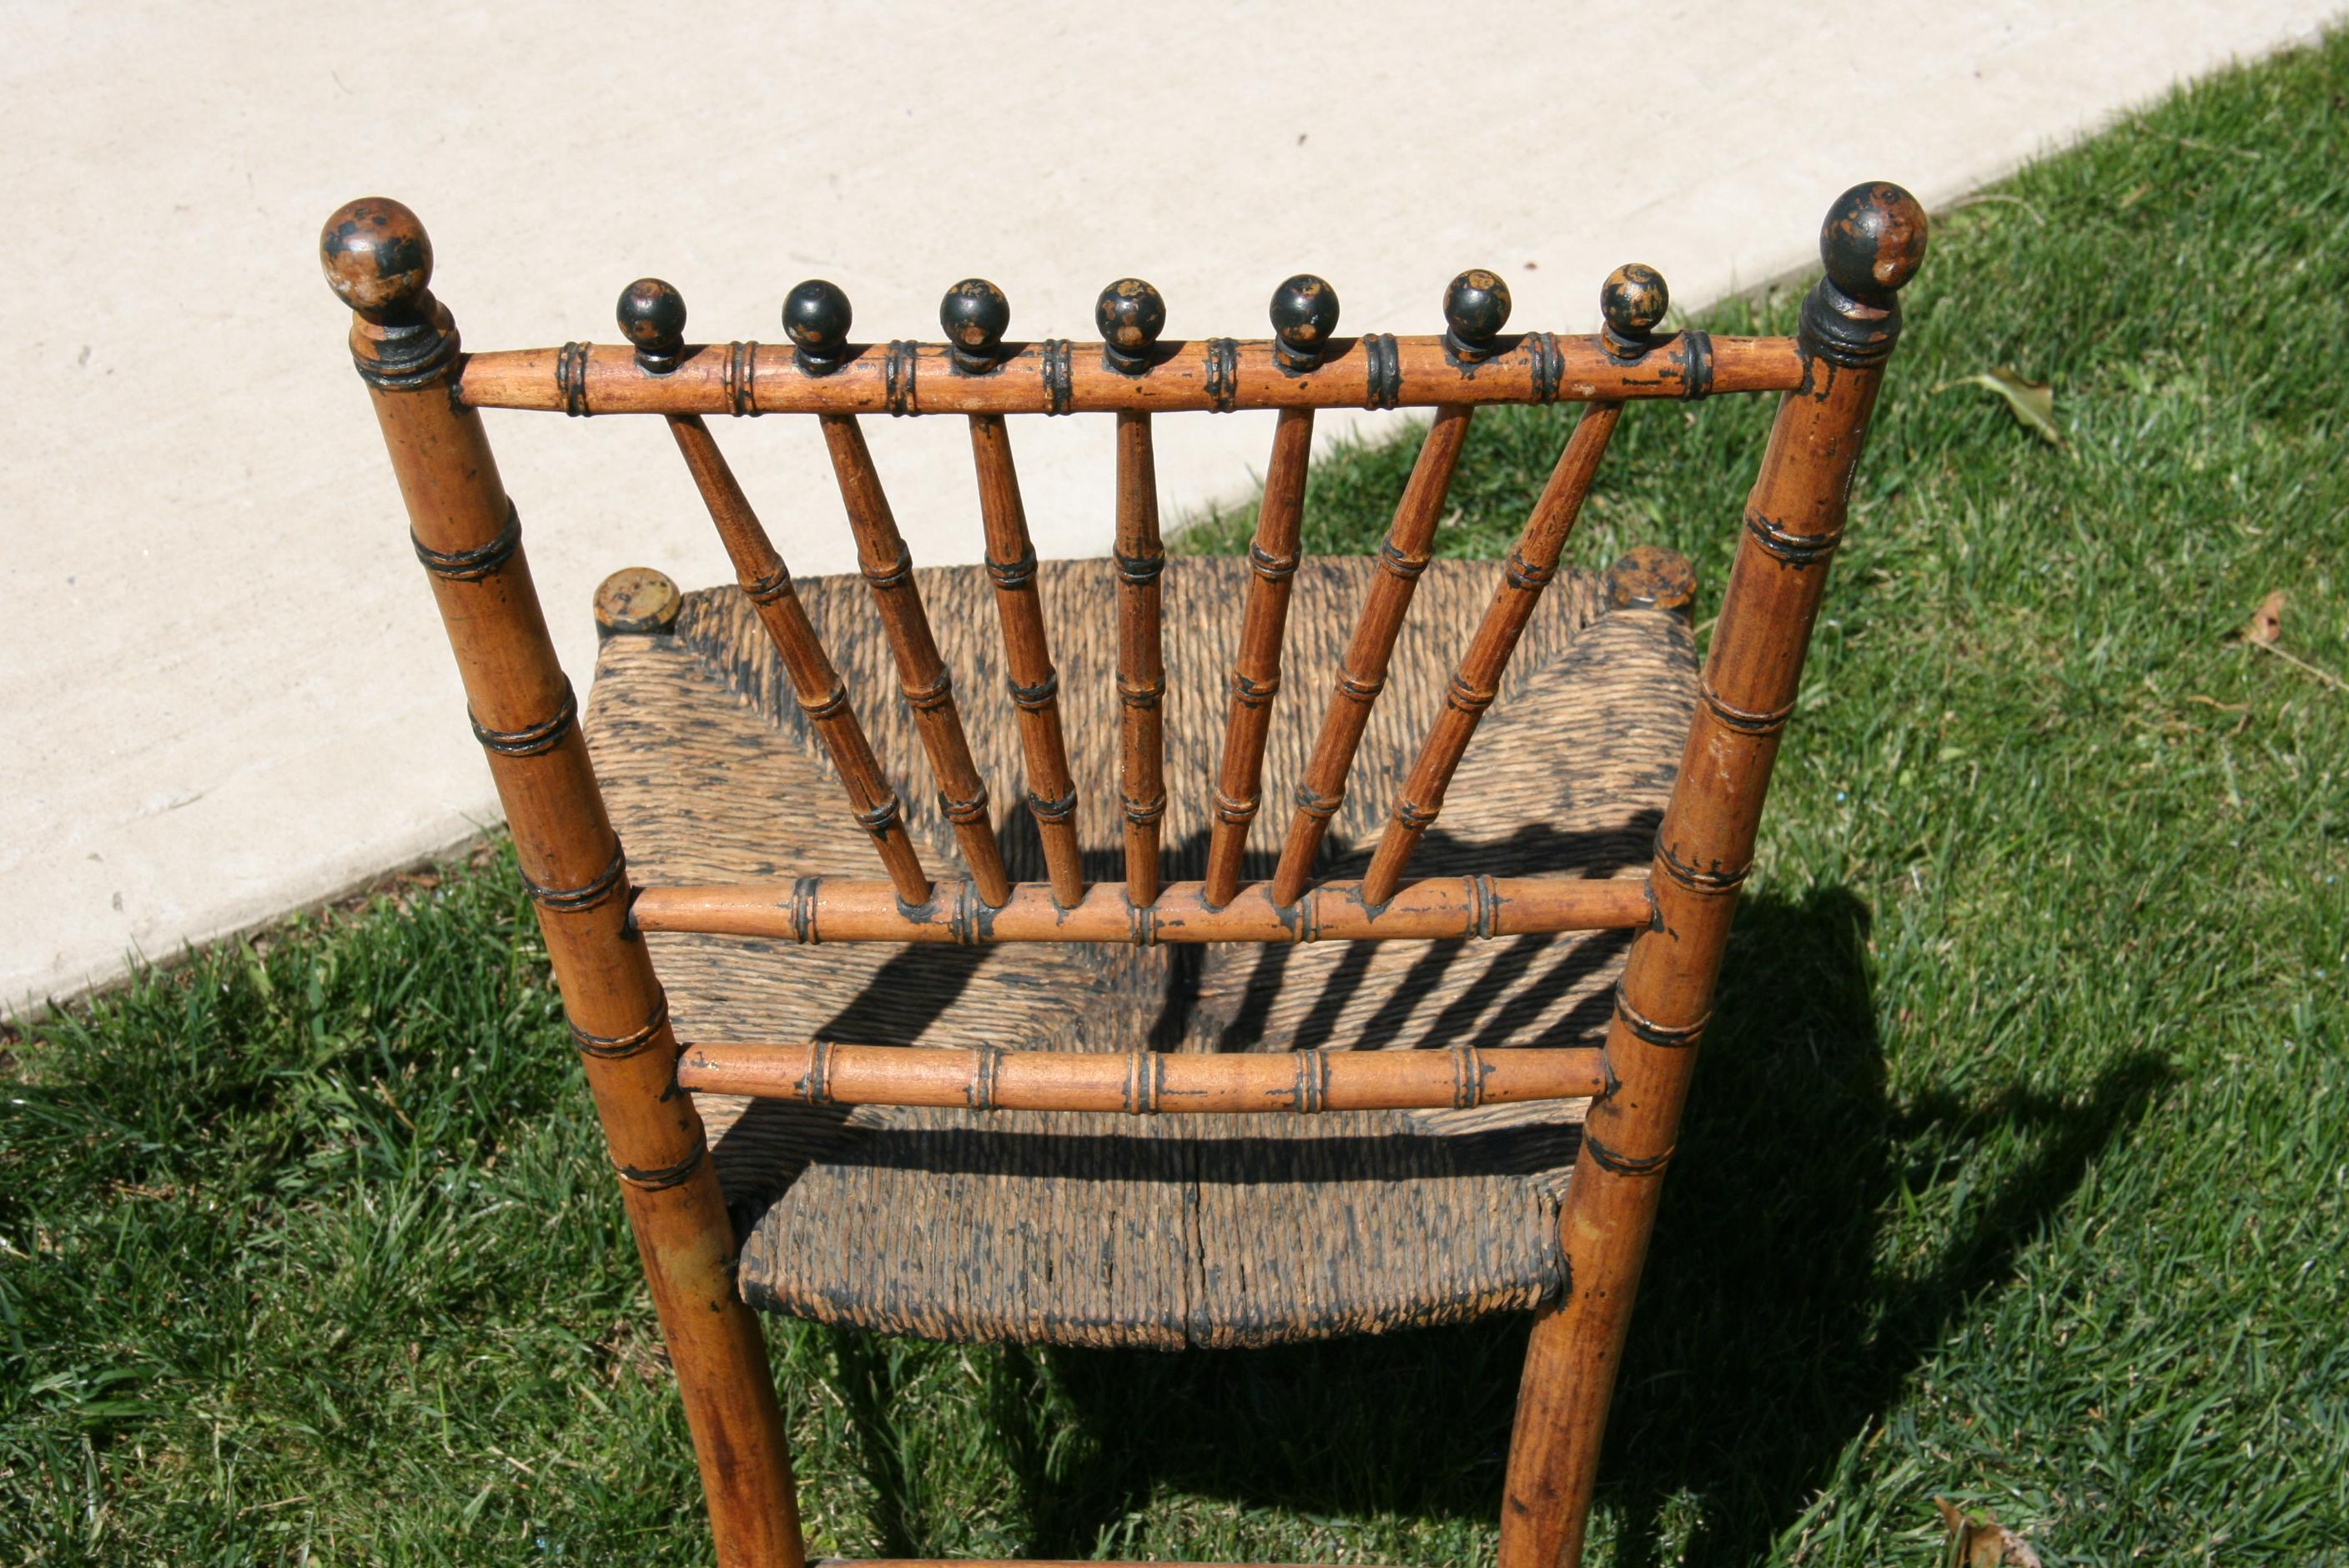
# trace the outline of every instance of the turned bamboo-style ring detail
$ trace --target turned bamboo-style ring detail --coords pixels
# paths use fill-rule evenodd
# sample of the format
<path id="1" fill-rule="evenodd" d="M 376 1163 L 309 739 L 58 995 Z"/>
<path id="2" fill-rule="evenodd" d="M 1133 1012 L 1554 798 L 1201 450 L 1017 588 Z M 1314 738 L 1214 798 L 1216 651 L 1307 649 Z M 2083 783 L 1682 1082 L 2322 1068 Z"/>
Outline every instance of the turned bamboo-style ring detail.
<path id="1" fill-rule="evenodd" d="M 650 374 L 662 375 L 674 371 L 682 350 L 688 312 L 680 292 L 664 280 L 644 277 L 630 284 L 619 296 L 616 314 L 622 334 L 635 348 L 637 365 Z"/>
<path id="2" fill-rule="evenodd" d="M 781 310 L 782 325 L 795 347 L 795 361 L 810 376 L 825 376 L 839 368 L 844 356 L 854 312 L 847 295 L 838 285 L 819 278 L 798 284 L 787 296 Z"/>
<path id="3" fill-rule="evenodd" d="M 1821 228 L 1820 254 L 1826 273 L 1804 299 L 1796 332 L 1805 352 L 1842 366 L 1863 368 L 1881 364 L 1890 353 L 1902 325 L 1896 294 L 1914 274 L 1927 250 L 1927 219 L 1921 205 L 1900 186 L 1868 181 L 1847 190 L 1831 208 Z"/>
<path id="4" fill-rule="evenodd" d="M 982 373 L 993 368 L 1000 357 L 1002 339 L 1009 323 L 1009 305 L 1004 293 L 988 280 L 969 277 L 947 289 L 939 306 L 939 320 L 957 369 L 968 373 Z"/>
<path id="5" fill-rule="evenodd" d="M 1126 375 L 1139 375 L 1148 370 L 1154 363 L 1153 351 L 1165 323 L 1165 305 L 1158 291 L 1146 281 L 1130 277 L 1117 281 L 1102 290 L 1096 303 L 1095 320 L 1103 342 L 1104 359 L 1110 367 Z"/>
<path id="6" fill-rule="evenodd" d="M 1511 294 L 1505 281 L 1496 273 L 1482 268 L 1462 272 L 1448 284 L 1443 303 L 1447 327 L 1444 341 L 1448 355 L 1457 362 L 1473 364 L 1489 356 L 1512 309 Z"/>
<path id="7" fill-rule="evenodd" d="M 1608 347 L 1620 357 L 1630 357 L 1644 353 L 1654 343 L 1654 329 L 1663 321 L 1669 306 L 1669 290 L 1661 273 L 1643 263 L 1632 263 L 1617 267 L 1601 284 L 1600 304 L 1605 325 L 1603 337 Z"/>
<path id="8" fill-rule="evenodd" d="M 1276 359 L 1285 371 L 1308 372 L 1319 365 L 1340 320 L 1340 300 L 1333 287 L 1318 275 L 1302 273 L 1288 278 L 1274 292 L 1268 311 L 1276 339 Z"/>

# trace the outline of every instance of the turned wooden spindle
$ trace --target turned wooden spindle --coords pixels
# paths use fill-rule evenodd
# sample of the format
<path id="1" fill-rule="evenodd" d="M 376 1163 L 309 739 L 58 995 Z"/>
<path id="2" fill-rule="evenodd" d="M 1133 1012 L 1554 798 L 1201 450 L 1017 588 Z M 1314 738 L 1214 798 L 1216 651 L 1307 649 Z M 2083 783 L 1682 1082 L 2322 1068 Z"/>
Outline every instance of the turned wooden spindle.
<path id="1" fill-rule="evenodd" d="M 1572 1290 L 1537 1316 L 1521 1387 L 1505 1493 L 1499 1568 L 1569 1568 L 1579 1563 L 1604 1425 L 1656 1208 L 1740 886 L 1746 875 L 1773 764 L 1794 700 L 1830 555 L 1843 534 L 1850 481 L 1899 323 L 1897 293 L 1922 263 L 1928 229 L 1922 206 L 1899 186 L 1869 182 L 1845 192 L 1822 224 L 1824 276 L 1804 302 L 1799 335 L 1808 370 L 1803 387 L 1785 396 L 1745 513 L 1744 530 L 1713 636 L 1681 769 L 1657 839 L 1650 877 L 1657 919 L 1633 939 L 1604 1050 L 1617 1084 L 1591 1105 L 1559 1222 Z"/>
<path id="2" fill-rule="evenodd" d="M 703 420 L 697 415 L 668 416 L 668 426 L 737 575 L 738 582 L 778 651 L 796 699 L 843 782 L 854 817 L 869 836 L 899 896 L 916 903 L 928 897 L 931 885 L 909 833 L 897 793 L 889 784 L 843 684 L 806 614 L 788 569 Z M 679 291 L 659 279 L 640 279 L 623 292 L 616 309 L 620 328 L 636 346 L 640 362 L 674 367 L 681 353 L 687 310 Z"/>
<path id="3" fill-rule="evenodd" d="M 1210 903 L 1226 902 L 1239 883 L 1248 829 L 1258 809 L 1262 758 L 1280 677 L 1281 655 L 1291 589 L 1301 552 L 1301 522 L 1312 434 L 1312 408 L 1284 408 L 1278 416 L 1249 557 L 1253 574 L 1234 662 L 1221 763 L 1214 792 L 1206 885 Z M 1269 310 L 1283 373 L 1306 377 L 1319 366 L 1339 320 L 1340 304 L 1334 288 L 1318 276 L 1298 273 L 1275 291 Z"/>
<path id="4" fill-rule="evenodd" d="M 1009 885 L 989 810 L 988 791 L 977 769 L 946 669 L 915 577 L 911 553 L 898 528 L 862 430 L 854 415 L 822 415 L 822 429 L 867 583 L 939 790 L 939 809 L 951 825 L 973 879 L 991 903 L 1008 896 Z M 816 375 L 834 374 L 845 359 L 853 312 L 845 292 L 821 279 L 796 285 L 786 299 L 781 316 L 802 369 Z"/>
<path id="5" fill-rule="evenodd" d="M 1140 410 L 1116 414 L 1116 515 L 1113 551 L 1119 582 L 1117 690 L 1121 707 L 1120 779 L 1128 895 L 1145 906 L 1158 895 L 1160 836 L 1166 802 L 1164 769 L 1164 701 L 1165 691 L 1160 584 L 1165 561 L 1160 529 L 1151 415 Z M 1095 315 L 1105 366 L 1124 376 L 1146 376 L 1156 359 L 1156 345 L 1166 317 L 1159 292 L 1144 280 L 1126 277 L 1110 285 L 1098 296 Z"/>
<path id="6" fill-rule="evenodd" d="M 577 705 L 552 647 L 521 544 L 518 511 L 505 494 L 478 414 L 450 395 L 460 354 L 453 318 L 431 295 L 432 245 L 414 214 L 396 201 L 371 198 L 348 204 L 326 222 L 320 252 L 328 284 L 355 314 L 349 341 L 406 500 L 415 552 L 427 570 L 507 820 L 596 1107 L 693 1436 L 721 1563 L 799 1568 L 804 1563 L 788 1446 L 759 1327 L 735 1289 L 733 1233 L 692 1098 L 675 1092 L 676 1042 L 645 945 L 627 927 L 630 884 L 577 721 Z"/>
<path id="7" fill-rule="evenodd" d="M 1076 788 L 1067 754 L 1058 700 L 1058 676 L 1051 660 L 1036 578 L 1037 565 L 1005 420 L 1001 415 L 973 414 L 968 420 L 986 543 L 985 566 L 990 578 L 1006 650 L 1007 688 L 1015 704 L 1028 784 L 1028 806 L 1037 827 L 1054 896 L 1062 903 L 1074 903 L 1082 894 Z M 938 315 L 959 375 L 988 375 L 999 362 L 1010 314 L 1008 300 L 997 286 L 984 279 L 967 279 L 946 292 Z"/>
<path id="8" fill-rule="evenodd" d="M 1385 685 L 1392 655 L 1421 575 L 1424 571 L 1469 427 L 1471 405 L 1439 406 L 1376 560 L 1377 572 L 1357 619 L 1325 717 L 1296 796 L 1296 809 L 1273 880 L 1275 899 L 1289 903 L 1305 888 L 1330 822 L 1339 808 L 1372 706 Z M 1455 357 L 1470 363 L 1488 357 L 1510 312 L 1506 284 L 1494 273 L 1476 268 L 1455 276 L 1444 296 L 1447 346 Z"/>
<path id="9" fill-rule="evenodd" d="M 1436 819 L 1454 773 L 1485 713 L 1494 700 L 1515 648 L 1544 591 L 1556 574 L 1563 551 L 1622 410 L 1620 402 L 1591 402 L 1584 409 L 1505 567 L 1503 578 L 1446 690 L 1445 700 L 1410 771 L 1364 878 L 1366 897 L 1392 897 L 1421 838 Z M 1618 269 L 1601 289 L 1601 303 L 1610 343 L 1645 335 L 1662 313 L 1663 282 L 1651 269 L 1639 268 L 1652 283 L 1652 291 L 1630 292 L 1620 285 L 1630 269 Z M 1454 330 L 1446 338 L 1450 351 L 1462 357 L 1490 352 L 1490 340 L 1506 320 L 1509 302 L 1505 284 L 1491 273 L 1468 273 L 1454 281 L 1477 327 L 1491 324 L 1483 339 Z"/>

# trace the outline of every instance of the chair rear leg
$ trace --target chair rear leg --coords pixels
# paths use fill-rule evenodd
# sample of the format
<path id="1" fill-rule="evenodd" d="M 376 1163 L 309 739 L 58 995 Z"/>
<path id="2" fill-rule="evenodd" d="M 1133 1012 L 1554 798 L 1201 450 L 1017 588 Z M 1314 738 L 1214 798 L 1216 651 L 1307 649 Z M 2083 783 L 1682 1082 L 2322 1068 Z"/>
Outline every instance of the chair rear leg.
<path id="1" fill-rule="evenodd" d="M 1872 182 L 1845 192 L 1822 226 L 1821 252 L 1827 273 L 1805 300 L 1799 330 L 1806 381 L 1782 402 L 1749 504 L 1675 787 L 1657 838 L 1649 880 L 1656 919 L 1633 940 L 1606 1042 L 1610 1089 L 1592 1104 L 1560 1217 L 1567 1295 L 1537 1321 L 1521 1387 L 1502 1518 L 1500 1568 L 1575 1568 L 1581 1557 L 1605 1422 L 1659 1197 L 1661 1174 L 1673 1153 L 1696 1046 L 1711 1016 L 1714 986 L 1737 893 L 1749 872 L 1760 815 L 1784 727 L 1792 711 L 1830 555 L 1842 538 L 1851 480 L 1899 320 L 1896 294 L 1924 255 L 1925 213 L 1899 187 Z"/>
<path id="2" fill-rule="evenodd" d="M 416 552 L 427 568 L 532 894 L 605 1133 L 693 1434 L 719 1562 L 730 1568 L 802 1568 L 804 1558 L 785 1433 L 759 1326 L 734 1289 L 734 1239 L 694 1102 L 676 1086 L 676 1045 L 643 939 L 628 928 L 629 883 L 578 724 L 576 701 L 555 657 L 520 544 L 518 517 L 503 491 L 478 414 L 451 396 L 458 342 L 451 317 L 429 294 L 430 245 L 413 214 L 395 201 L 360 201 L 329 219 L 321 243 L 329 284 L 357 313 L 350 338 L 409 512 Z"/>

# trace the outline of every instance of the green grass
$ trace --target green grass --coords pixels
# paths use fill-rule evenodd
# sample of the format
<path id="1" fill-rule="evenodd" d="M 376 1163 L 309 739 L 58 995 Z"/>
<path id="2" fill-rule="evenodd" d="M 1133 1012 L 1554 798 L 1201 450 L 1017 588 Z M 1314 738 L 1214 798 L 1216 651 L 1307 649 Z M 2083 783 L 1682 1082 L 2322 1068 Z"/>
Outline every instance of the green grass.
<path id="1" fill-rule="evenodd" d="M 2283 587 L 2286 646 L 2326 670 L 2349 671 L 2349 480 L 2339 463 L 2349 334 L 2349 38 L 2212 80 L 1937 219 L 1782 769 L 1635 1326 L 1598 1510 L 1600 1563 L 1930 1563 L 1935 1492 L 1995 1510 L 2054 1563 L 2349 1563 L 2349 1046 L 2340 998 L 2349 963 L 2349 696 L 2226 634 Z M 0 1556 L 36 1562 L 471 1561 L 679 1563 L 706 1560 L 685 1434 L 510 854 L 369 905 L 202 953 L 16 1039 L 0 1109 Z M 1521 1326 L 1503 1323 L 1331 1347 L 1188 1357 L 956 1349 L 778 1325 L 771 1336 L 822 1550 L 1464 1562 L 1488 1560 Z M 1727 401 L 1633 408 L 1574 550 L 1588 566 L 1650 539 L 1682 547 L 1717 591 L 1769 410 Z M 1443 545 L 1462 556 L 1502 551 L 1562 438 L 1564 412 L 1479 417 Z M 1409 444 L 1341 452 L 1313 480 L 1312 547 L 1370 547 L 1409 463 Z M 2054 384 L 2065 449 L 2044 446 L 1961 377 L 2004 366 Z M 1715 329 L 1788 325 L 1791 298 L 1719 310 Z M 1191 542 L 1230 548 L 1242 517 L 1208 521 Z"/>

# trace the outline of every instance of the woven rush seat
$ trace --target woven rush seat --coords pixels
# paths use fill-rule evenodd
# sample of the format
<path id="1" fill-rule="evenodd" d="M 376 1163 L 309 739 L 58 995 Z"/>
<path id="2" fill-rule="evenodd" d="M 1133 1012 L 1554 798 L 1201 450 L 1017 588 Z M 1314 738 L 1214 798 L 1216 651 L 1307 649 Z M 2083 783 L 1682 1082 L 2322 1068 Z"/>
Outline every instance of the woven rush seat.
<path id="1" fill-rule="evenodd" d="M 1106 1113 L 833 1109 L 705 1094 L 700 1108 L 742 1243 L 740 1289 L 754 1305 L 823 1321 L 931 1337 L 1108 1346 L 1246 1346 L 1464 1319 L 1548 1299 L 1563 1279 L 1556 1223 L 1584 1102 L 1294 1117 L 1130 1117 Z M 1599 932 L 1461 942 L 1164 947 L 794 944 L 689 934 L 649 934 L 679 1039 L 745 1037 L 1070 1050 L 1270 1051 L 1597 1044 L 1630 934 Z M 591 746 L 633 873 L 646 884 L 871 872 L 871 841 L 833 802 L 840 788 L 747 601 L 732 586 L 686 594 L 672 634 L 616 635 L 604 644 L 587 713 Z M 1695 665 L 1686 621 L 1666 610 L 1611 610 L 1598 578 L 1565 573 L 1544 598 L 1412 874 L 1641 875 L 1690 719 Z M 1466 635 L 1496 585 L 1499 563 L 1436 562 L 1424 573 L 1319 872 L 1358 877 Z M 1178 557 L 1165 571 L 1167 876 L 1201 876 L 1224 675 L 1249 578 L 1246 561 Z M 1040 566 L 1089 877 L 1118 877 L 1114 567 L 1105 560 Z M 985 571 L 975 566 L 918 573 L 1015 880 L 1044 876 Z M 1267 812 L 1284 816 L 1372 562 L 1341 558 L 1301 566 L 1266 766 Z M 918 743 L 859 577 L 804 579 L 799 592 L 884 756 L 920 769 Z M 899 761 L 900 789 L 926 861 L 948 869 L 955 841 L 930 788 Z M 1247 873 L 1270 873 L 1269 833 Z"/>

